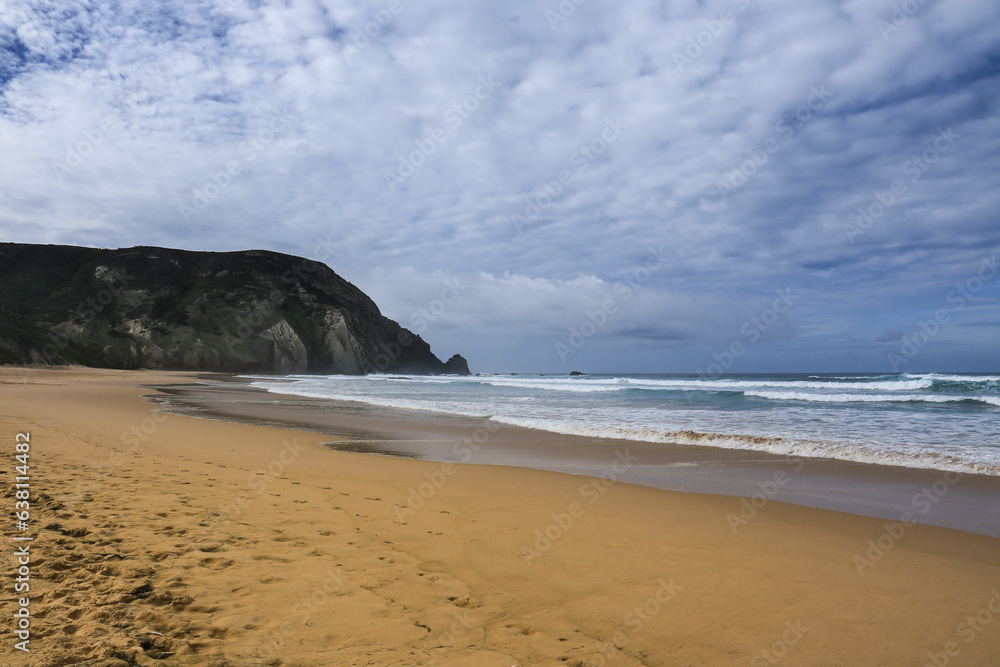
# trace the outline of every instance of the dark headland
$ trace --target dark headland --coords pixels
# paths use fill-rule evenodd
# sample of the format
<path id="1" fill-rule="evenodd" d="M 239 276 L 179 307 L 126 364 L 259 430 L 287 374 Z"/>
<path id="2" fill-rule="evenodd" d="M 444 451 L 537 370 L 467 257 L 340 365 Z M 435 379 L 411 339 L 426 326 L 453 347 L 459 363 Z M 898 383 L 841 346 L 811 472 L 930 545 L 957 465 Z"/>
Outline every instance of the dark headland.
<path id="1" fill-rule="evenodd" d="M 287 373 L 361 374 L 378 372 L 470 374 L 466 360 L 457 354 L 442 363 L 423 339 L 381 314 L 376 304 L 359 289 L 320 262 L 270 251 L 198 252 L 154 247 L 138 247 L 113 250 L 70 246 L 1 243 L 0 258 L 0 364 L 77 364 L 96 368 L 216 371 L 242 373 Z"/>

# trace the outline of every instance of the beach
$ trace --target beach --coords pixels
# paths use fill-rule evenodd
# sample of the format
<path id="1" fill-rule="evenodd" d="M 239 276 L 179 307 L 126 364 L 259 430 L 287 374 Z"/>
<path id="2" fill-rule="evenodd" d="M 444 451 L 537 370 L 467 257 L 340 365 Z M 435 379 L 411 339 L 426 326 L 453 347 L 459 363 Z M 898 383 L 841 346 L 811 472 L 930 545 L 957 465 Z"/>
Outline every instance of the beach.
<path id="1" fill-rule="evenodd" d="M 698 665 L 993 664 L 1000 653 L 1000 541 L 991 536 L 921 524 L 918 510 L 878 518 L 779 502 L 763 491 L 792 477 L 793 465 L 759 455 L 738 454 L 753 463 L 762 498 L 679 492 L 630 484 L 641 446 L 626 442 L 595 462 L 591 477 L 500 465 L 508 459 L 483 460 L 416 460 L 407 441 L 462 443 L 471 454 L 504 449 L 537 458 L 541 442 L 552 459 L 561 440 L 428 417 L 382 421 L 342 414 L 338 426 L 299 421 L 299 429 L 264 408 L 275 397 L 232 396 L 229 416 L 190 406 L 190 414 L 158 411 L 169 399 L 219 380 L 191 373 L 0 368 L 0 421 L 6 449 L 2 484 L 13 507 L 16 434 L 30 434 L 30 592 L 30 604 L 22 606 L 10 585 L 2 593 L 9 626 L 18 607 L 30 612 L 30 652 L 19 651 L 11 634 L 3 646 L 5 664 L 42 665 Z M 996 491 L 996 481 L 967 476 L 957 484 L 942 471 L 901 471 L 870 465 L 868 474 L 930 490 L 953 488 L 968 513 Z M 682 475 L 691 449 L 661 447 Z M 11 548 L 5 566 L 12 574 L 19 566 Z M 700 459 L 716 457 L 725 468 L 726 454 L 702 452 Z M 354 439 L 365 445 L 342 451 Z"/>
<path id="2" fill-rule="evenodd" d="M 421 409 L 385 405 L 381 380 L 351 378 L 371 387 L 354 401 L 297 394 L 302 378 L 281 378 L 265 384 L 281 391 L 263 390 L 254 378 L 208 374 L 200 384 L 154 385 L 157 394 L 152 398 L 163 411 L 260 425 L 304 427 L 335 438 L 331 449 L 447 462 L 513 466 L 599 477 L 627 453 L 627 465 L 619 465 L 614 480 L 658 489 L 745 497 L 754 503 L 774 500 L 886 519 L 911 517 L 913 521 L 1000 537 L 1000 475 L 971 473 L 950 468 L 954 457 L 938 456 L 931 448 L 922 458 L 938 462 L 944 469 L 868 463 L 781 451 L 784 441 L 763 437 L 714 437 L 690 431 L 679 433 L 682 443 L 655 441 L 670 435 L 647 431 L 641 433 L 642 440 L 556 432 L 512 425 L 485 415 L 495 406 L 483 406 L 478 416 L 440 410 L 455 409 L 444 401 L 424 401 Z M 425 377 L 389 379 L 404 386 L 417 398 Z M 974 454 L 993 459 L 998 449 L 980 447 Z M 465 388 L 476 381 L 495 382 L 494 376 L 463 380 Z M 968 433 L 968 439 L 980 444 L 978 434 Z M 942 415 L 939 419 L 943 424 L 954 418 Z M 738 449 L 711 443 L 735 444 Z M 431 378 L 434 385 L 448 380 Z"/>

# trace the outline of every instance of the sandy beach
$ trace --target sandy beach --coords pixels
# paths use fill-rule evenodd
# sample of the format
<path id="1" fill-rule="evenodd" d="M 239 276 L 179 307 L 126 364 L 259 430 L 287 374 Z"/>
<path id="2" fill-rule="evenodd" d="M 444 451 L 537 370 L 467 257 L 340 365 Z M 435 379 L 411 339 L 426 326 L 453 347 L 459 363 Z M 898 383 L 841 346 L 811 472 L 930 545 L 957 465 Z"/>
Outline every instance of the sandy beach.
<path id="1" fill-rule="evenodd" d="M 6 450 L 2 475 L 7 507 L 13 510 L 16 435 L 30 433 L 30 592 L 4 587 L 3 607 L 13 628 L 20 596 L 30 595 L 30 652 L 19 651 L 10 632 L 2 647 L 4 665 L 497 665 L 989 665 L 1000 655 L 1000 540 L 986 535 L 786 504 L 772 500 L 750 510 L 741 498 L 677 492 L 632 485 L 620 480 L 633 455 L 623 447 L 594 478 L 501 466 L 424 461 L 333 450 L 330 436 L 307 430 L 225 422 L 157 412 L 148 386 L 197 383 L 197 374 L 58 369 L 0 369 L 0 422 Z M 418 438 L 429 426 L 397 424 L 384 428 Z M 12 579 L 19 565 L 9 537 L 5 567 Z"/>

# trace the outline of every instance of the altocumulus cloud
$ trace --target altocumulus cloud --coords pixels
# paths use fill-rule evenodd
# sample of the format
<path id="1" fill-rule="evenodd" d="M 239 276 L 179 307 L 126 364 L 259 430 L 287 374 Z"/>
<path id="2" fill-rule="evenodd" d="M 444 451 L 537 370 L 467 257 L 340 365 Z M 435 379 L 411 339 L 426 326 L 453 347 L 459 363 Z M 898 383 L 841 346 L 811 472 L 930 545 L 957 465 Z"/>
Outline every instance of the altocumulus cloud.
<path id="1" fill-rule="evenodd" d="M 565 13 L 556 0 L 479 5 L 451 0 L 218 2 L 7 2 L 0 10 L 0 220 L 4 240 L 119 246 L 153 244 L 217 251 L 256 246 L 323 259 L 374 297 L 388 315 L 408 325 L 414 312 L 434 305 L 436 314 L 417 323 L 438 352 L 463 351 L 479 370 L 563 370 L 555 348 L 612 299 L 616 308 L 566 363 L 598 370 L 696 370 L 748 337 L 740 331 L 768 308 L 779 290 L 794 289 L 797 301 L 752 344 L 730 370 L 889 370 L 885 358 L 898 344 L 886 331 L 911 335 L 1000 245 L 996 214 L 1000 189 L 1000 5 L 948 0 L 933 3 L 748 1 L 579 3 Z M 966 304 L 905 369 L 996 367 L 997 286 L 990 282 Z M 573 175 L 521 230 L 510 222 L 569 170 Z M 625 298 L 621 289 L 648 262 L 651 247 L 670 256 Z M 458 279 L 460 295 L 437 307 L 448 280 Z M 598 142 L 610 119 L 624 128 L 613 142 Z M 954 140 L 945 151 L 927 151 L 949 128 Z M 403 156 L 406 176 L 387 185 L 386 173 L 397 173 Z"/>

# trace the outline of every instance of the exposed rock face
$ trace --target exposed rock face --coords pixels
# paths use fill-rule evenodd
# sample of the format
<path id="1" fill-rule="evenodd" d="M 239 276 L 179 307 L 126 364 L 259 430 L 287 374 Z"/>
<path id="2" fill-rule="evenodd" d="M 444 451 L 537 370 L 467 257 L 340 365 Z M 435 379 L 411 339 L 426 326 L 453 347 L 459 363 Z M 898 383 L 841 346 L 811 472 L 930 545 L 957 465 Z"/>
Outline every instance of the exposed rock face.
<path id="1" fill-rule="evenodd" d="M 285 374 L 299 374 L 308 370 L 308 352 L 305 346 L 294 330 L 284 318 L 259 335 L 263 337 L 271 339 L 274 343 L 271 356 L 274 360 L 274 367 L 277 372 Z"/>
<path id="2" fill-rule="evenodd" d="M 471 375 L 467 360 L 459 354 L 455 354 L 445 364 L 445 373 L 460 375 Z"/>
<path id="3" fill-rule="evenodd" d="M 467 362 L 457 354 L 444 364 L 431 351 L 426 342 L 381 314 L 373 301 L 322 263 L 268 251 L 209 253 L 146 247 L 112 250 L 75 247 L 0 243 L 0 363 L 80 364 L 97 367 L 276 373 L 469 373 Z"/>

